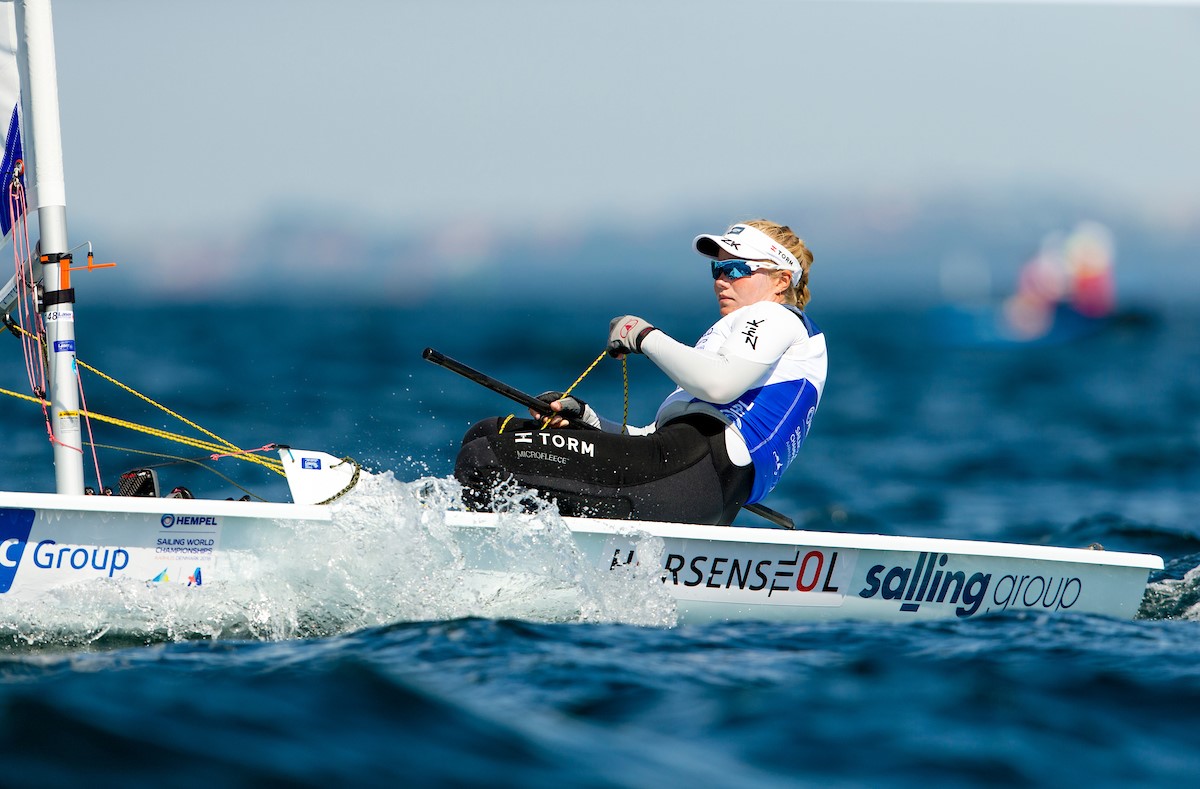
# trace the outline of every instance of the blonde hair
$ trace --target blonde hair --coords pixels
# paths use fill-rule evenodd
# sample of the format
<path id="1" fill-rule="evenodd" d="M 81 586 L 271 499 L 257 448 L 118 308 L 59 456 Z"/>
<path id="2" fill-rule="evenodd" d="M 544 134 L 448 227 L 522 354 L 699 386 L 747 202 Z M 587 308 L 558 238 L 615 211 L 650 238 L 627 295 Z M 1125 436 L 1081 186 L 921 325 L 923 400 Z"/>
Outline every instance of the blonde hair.
<path id="1" fill-rule="evenodd" d="M 801 265 L 802 272 L 797 284 L 789 286 L 783 295 L 785 304 L 791 304 L 803 309 L 810 300 L 809 283 L 809 271 L 813 261 L 813 255 L 802 240 L 787 226 L 763 219 L 759 219 L 741 223 L 757 229 L 767 234 L 791 252 Z"/>

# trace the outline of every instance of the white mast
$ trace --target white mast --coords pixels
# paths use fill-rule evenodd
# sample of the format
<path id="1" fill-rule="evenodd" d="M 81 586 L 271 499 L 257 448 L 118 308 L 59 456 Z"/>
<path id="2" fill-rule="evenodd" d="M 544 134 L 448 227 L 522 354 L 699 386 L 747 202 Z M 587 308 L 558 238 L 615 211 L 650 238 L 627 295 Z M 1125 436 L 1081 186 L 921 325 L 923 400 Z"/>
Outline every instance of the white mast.
<path id="1" fill-rule="evenodd" d="M 62 257 L 68 252 L 65 189 L 52 16 L 50 0 L 17 0 L 16 15 L 24 124 L 28 136 L 25 142 L 26 173 L 31 207 L 37 211 L 40 240 L 42 287 L 41 308 L 46 329 L 49 364 L 49 393 L 57 493 L 64 494 L 83 494 L 83 455 L 79 416 L 62 416 L 79 410 L 74 327 L 74 293 L 69 287 L 69 260 Z"/>

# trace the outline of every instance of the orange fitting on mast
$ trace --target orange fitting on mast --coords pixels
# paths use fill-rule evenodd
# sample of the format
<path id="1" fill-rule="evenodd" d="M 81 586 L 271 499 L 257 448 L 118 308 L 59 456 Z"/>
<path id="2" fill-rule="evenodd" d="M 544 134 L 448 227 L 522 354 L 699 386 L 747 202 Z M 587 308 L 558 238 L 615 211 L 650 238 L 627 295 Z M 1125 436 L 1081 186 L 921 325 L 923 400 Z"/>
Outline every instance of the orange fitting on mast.
<path id="1" fill-rule="evenodd" d="M 54 255 L 50 253 L 42 253 L 39 258 L 39 262 L 44 266 L 50 264 L 54 258 L 59 267 L 59 290 L 67 290 L 70 286 L 70 278 L 69 273 L 71 270 L 69 266 L 72 256 L 68 253 L 60 255 Z"/>
<path id="2" fill-rule="evenodd" d="M 60 290 L 64 291 L 70 289 L 70 273 L 71 271 L 70 264 L 73 257 L 68 253 L 61 256 L 59 260 Z"/>
<path id="3" fill-rule="evenodd" d="M 84 267 L 70 268 L 70 263 L 72 259 L 70 255 L 63 255 L 60 267 L 60 280 L 61 288 L 65 290 L 70 287 L 70 272 L 75 271 L 91 271 L 106 268 L 114 267 L 118 264 L 114 262 L 99 264 L 94 264 L 94 256 L 93 252 L 89 250 L 87 254 L 87 265 Z"/>

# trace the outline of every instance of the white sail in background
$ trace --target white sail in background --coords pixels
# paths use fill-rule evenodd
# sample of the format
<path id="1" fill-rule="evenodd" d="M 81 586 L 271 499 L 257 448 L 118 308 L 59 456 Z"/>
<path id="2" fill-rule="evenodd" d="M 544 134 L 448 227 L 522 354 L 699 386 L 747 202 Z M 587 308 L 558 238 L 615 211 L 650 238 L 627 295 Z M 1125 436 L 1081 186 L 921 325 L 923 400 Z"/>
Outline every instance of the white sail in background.
<path id="1" fill-rule="evenodd" d="M 17 61 L 17 35 L 14 3 L 3 1 L 0 5 L 0 130 L 4 135 L 3 149 L 0 158 L 0 186 L 6 199 L 0 200 L 0 234 L 7 240 L 11 230 L 14 207 L 10 205 L 11 198 L 9 189 L 17 163 L 23 159 L 23 150 L 20 119 L 20 78 Z M 23 172 L 20 177 L 24 183 Z"/>

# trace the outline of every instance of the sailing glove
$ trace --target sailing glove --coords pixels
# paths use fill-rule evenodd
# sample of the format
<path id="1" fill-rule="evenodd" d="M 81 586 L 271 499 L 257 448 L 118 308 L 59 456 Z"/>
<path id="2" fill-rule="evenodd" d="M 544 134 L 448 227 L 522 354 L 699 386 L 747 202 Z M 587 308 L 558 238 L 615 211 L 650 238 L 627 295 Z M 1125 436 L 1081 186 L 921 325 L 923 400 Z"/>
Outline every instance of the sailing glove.
<path id="1" fill-rule="evenodd" d="M 562 392 L 554 391 L 548 391 L 538 395 L 537 399 L 550 403 L 560 401 L 561 409 L 555 416 L 564 420 L 571 420 L 588 425 L 597 429 L 601 429 L 601 422 L 595 411 L 585 402 L 573 396 L 564 397 Z M 569 426 L 567 421 L 557 425 L 552 418 L 550 427 L 565 427 Z M 538 418 L 545 418 L 540 414 Z"/>
<path id="2" fill-rule="evenodd" d="M 642 318 L 630 315 L 614 318 L 610 323 L 610 330 L 608 346 L 608 354 L 617 358 L 630 353 L 641 353 L 641 346 L 644 338 L 657 328 Z"/>

